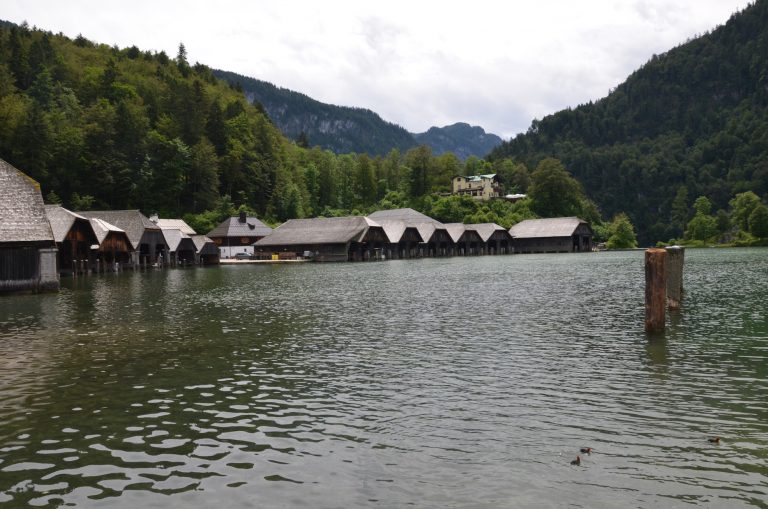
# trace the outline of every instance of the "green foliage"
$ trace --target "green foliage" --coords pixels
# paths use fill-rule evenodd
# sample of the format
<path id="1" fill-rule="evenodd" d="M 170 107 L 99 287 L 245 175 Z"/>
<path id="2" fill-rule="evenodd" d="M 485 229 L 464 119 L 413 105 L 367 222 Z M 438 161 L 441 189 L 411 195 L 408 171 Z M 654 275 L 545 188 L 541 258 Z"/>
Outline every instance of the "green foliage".
<path id="1" fill-rule="evenodd" d="M 620 249 L 633 248 L 637 247 L 637 240 L 634 228 L 628 216 L 624 213 L 619 213 L 614 218 L 608 228 L 609 236 L 606 242 L 607 249 Z"/>
<path id="2" fill-rule="evenodd" d="M 564 110 L 532 122 L 528 132 L 517 136 L 492 152 L 488 159 L 495 163 L 505 158 L 512 158 L 531 168 L 547 157 L 557 157 L 581 183 L 589 196 L 607 214 L 612 216 L 622 210 L 630 212 L 642 244 L 678 236 L 690 220 L 689 197 L 706 195 L 715 209 L 726 208 L 729 198 L 750 190 L 759 197 L 768 193 L 768 145 L 765 140 L 768 129 L 768 59 L 764 58 L 764 48 L 768 47 L 768 1 L 757 1 L 735 15 L 723 26 L 651 59 L 603 99 Z M 749 215 L 737 214 L 735 226 L 744 230 Z"/>
<path id="3" fill-rule="evenodd" d="M 534 211 L 541 217 L 577 216 L 581 210 L 581 204 L 584 197 L 580 184 L 570 175 L 559 160 L 552 158 L 546 158 L 539 163 L 536 169 L 531 175 L 531 182 L 528 194 L 533 201 Z"/>
<path id="4" fill-rule="evenodd" d="M 760 199 L 753 191 L 747 191 L 736 195 L 730 202 L 730 205 L 732 209 L 732 217 L 734 225 L 744 231 L 749 231 L 749 218 L 754 209 L 760 204 Z"/>
<path id="5" fill-rule="evenodd" d="M 768 238 L 768 207 L 762 204 L 760 204 L 754 208 L 749 217 L 749 231 L 754 236 L 761 239 Z"/>

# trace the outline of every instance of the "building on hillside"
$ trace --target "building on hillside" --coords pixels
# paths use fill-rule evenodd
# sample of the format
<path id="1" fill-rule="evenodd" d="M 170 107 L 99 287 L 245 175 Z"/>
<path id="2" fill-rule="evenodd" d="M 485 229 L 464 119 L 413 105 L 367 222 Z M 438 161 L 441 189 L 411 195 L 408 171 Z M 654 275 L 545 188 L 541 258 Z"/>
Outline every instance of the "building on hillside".
<path id="1" fill-rule="evenodd" d="M 381 254 L 388 241 L 383 228 L 377 223 L 364 216 L 354 216 L 350 217 L 342 217 L 302 219 L 291 219 L 279 226 L 268 236 L 256 242 L 254 246 L 259 257 L 270 256 L 274 258 L 289 258 L 310 255 L 318 262 L 335 261 L 360 261 L 381 258 Z"/>
<path id="2" fill-rule="evenodd" d="M 132 258 L 133 248 L 130 240 L 125 231 L 101 219 L 95 218 L 89 218 L 90 222 L 97 239 L 96 249 L 92 251 L 92 269 L 96 272 L 115 271 L 128 266 L 132 266 Z"/>
<path id="3" fill-rule="evenodd" d="M 454 254 L 458 256 L 479 255 L 484 254 L 484 243 L 479 233 L 475 230 L 462 223 L 447 223 L 445 226 L 454 244 Z"/>
<path id="4" fill-rule="evenodd" d="M 39 184 L 5 161 L 0 158 L 0 292 L 59 290 L 59 277 L 57 269 L 57 249 L 52 230 L 47 218 Z"/>
<path id="5" fill-rule="evenodd" d="M 487 200 L 502 196 L 501 180 L 497 174 L 488 174 L 484 175 L 462 176 L 454 176 L 452 179 L 452 194 L 460 196 L 470 196 L 479 200 Z"/>
<path id="6" fill-rule="evenodd" d="M 465 225 L 466 229 L 471 229 L 476 231 L 481 238 L 482 242 L 481 247 L 483 254 L 493 255 L 502 254 L 508 254 L 512 253 L 512 237 L 505 228 L 495 223 L 480 223 L 478 224 L 469 224 Z"/>
<path id="7" fill-rule="evenodd" d="M 409 226 L 402 220 L 385 220 L 376 221 L 383 228 L 387 238 L 387 244 L 384 249 L 384 254 L 387 259 L 395 259 L 410 258 L 418 256 L 419 247 L 423 240 L 418 229 L 414 226 Z"/>
<path id="8" fill-rule="evenodd" d="M 238 217 L 229 217 L 206 235 L 215 242 L 219 249 L 221 259 L 233 258 L 239 253 L 245 253 L 252 256 L 254 252 L 253 244 L 258 241 L 271 234 L 273 230 L 255 217 L 247 216 L 245 212 L 241 212 Z"/>
<path id="9" fill-rule="evenodd" d="M 161 229 L 138 210 L 115 210 L 113 211 L 78 211 L 79 214 L 89 218 L 97 218 L 117 227 L 126 233 L 130 241 L 132 249 L 131 262 L 134 266 L 162 264 L 167 248 Z"/>
<path id="10" fill-rule="evenodd" d="M 89 219 L 66 209 L 59 205 L 46 205 L 45 209 L 47 218 L 50 224 L 58 250 L 57 260 L 58 264 L 58 270 L 60 274 L 81 274 L 86 273 L 90 270 L 91 248 L 99 243 Z"/>
<path id="11" fill-rule="evenodd" d="M 377 211 L 367 216 L 376 222 L 383 221 L 403 221 L 407 227 L 415 227 L 418 231 L 422 239 L 417 255 L 421 257 L 442 256 L 446 256 L 450 255 L 453 249 L 453 243 L 444 225 L 438 221 L 415 210 L 410 208 L 399 208 L 401 209 L 383 210 Z"/>
<path id="12" fill-rule="evenodd" d="M 190 235 L 196 247 L 196 264 L 201 265 L 212 265 L 219 264 L 220 256 L 219 249 L 213 240 L 204 235 Z"/>
<path id="13" fill-rule="evenodd" d="M 513 239 L 513 245 L 515 253 L 558 252 L 574 252 L 591 251 L 593 233 L 591 227 L 587 222 L 576 217 L 563 217 L 561 218 L 537 219 L 525 220 L 513 226 L 509 231 Z"/>

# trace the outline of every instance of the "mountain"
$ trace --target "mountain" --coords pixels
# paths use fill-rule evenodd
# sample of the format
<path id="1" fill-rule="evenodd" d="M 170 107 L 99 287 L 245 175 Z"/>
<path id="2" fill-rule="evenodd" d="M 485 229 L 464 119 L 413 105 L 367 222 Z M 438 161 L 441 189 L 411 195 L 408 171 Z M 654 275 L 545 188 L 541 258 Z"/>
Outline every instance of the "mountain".
<path id="1" fill-rule="evenodd" d="M 394 148 L 404 152 L 422 143 L 430 147 L 435 155 L 451 151 L 462 160 L 472 155 L 482 157 L 502 141 L 498 136 L 486 132 L 480 127 L 472 127 L 465 123 L 459 123 L 441 128 L 433 127 L 424 133 L 412 134 L 400 126 L 386 121 L 373 111 L 366 109 L 332 105 L 320 102 L 304 94 L 279 87 L 264 81 L 221 70 L 215 70 L 214 75 L 241 88 L 250 101 L 259 101 L 277 127 L 289 138 L 296 140 L 304 133 L 307 144 L 330 150 L 336 153 L 367 153 L 371 155 L 384 155 Z"/>
<path id="2" fill-rule="evenodd" d="M 466 123 L 457 123 L 442 128 L 432 127 L 426 132 L 412 135 L 419 144 L 424 144 L 430 147 L 435 155 L 440 155 L 446 152 L 451 152 L 463 160 L 471 156 L 483 156 L 502 143 L 502 139 L 497 135 L 485 132 L 483 128 L 478 126 L 471 126 Z"/>
<path id="3" fill-rule="evenodd" d="M 699 196 L 705 196 L 714 204 L 714 210 L 727 207 L 734 194 L 750 190 L 762 196 L 768 191 L 768 0 L 759 0 L 733 16 L 727 23 L 662 55 L 655 55 L 604 98 L 533 121 L 528 131 L 502 144 L 488 155 L 491 160 L 512 158 L 532 168 L 545 157 L 559 158 L 608 217 L 625 210 L 639 230 L 641 241 L 665 240 L 680 235 L 691 210 L 691 203 Z"/>
<path id="4" fill-rule="evenodd" d="M 215 70 L 214 75 L 230 83 L 238 84 L 250 101 L 259 101 L 277 127 L 289 138 L 297 140 L 303 131 L 310 146 L 319 146 L 337 153 L 367 153 L 373 155 L 384 155 L 394 148 L 404 152 L 417 145 L 412 135 L 402 127 L 385 121 L 376 113 L 366 109 L 332 105 L 320 102 L 300 93 L 276 86 L 270 83 L 227 71 Z"/>

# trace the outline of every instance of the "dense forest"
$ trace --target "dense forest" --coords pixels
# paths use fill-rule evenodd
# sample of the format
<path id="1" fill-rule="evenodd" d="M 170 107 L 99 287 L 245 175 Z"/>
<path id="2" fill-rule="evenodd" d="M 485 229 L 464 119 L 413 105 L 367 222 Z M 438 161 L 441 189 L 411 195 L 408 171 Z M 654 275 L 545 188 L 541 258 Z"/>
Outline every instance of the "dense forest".
<path id="1" fill-rule="evenodd" d="M 494 161 L 510 157 L 531 167 L 547 157 L 559 158 L 608 217 L 624 210 L 638 228 L 641 239 L 646 242 L 680 237 L 695 214 L 694 201 L 703 196 L 710 202 L 713 212 L 730 210 L 728 205 L 738 193 L 753 192 L 764 200 L 768 191 L 768 1 L 758 0 L 721 26 L 662 55 L 655 56 L 602 100 L 562 111 L 533 122 L 528 131 L 501 145 L 488 156 Z"/>
<path id="2" fill-rule="evenodd" d="M 216 79 L 208 66 L 189 63 L 183 43 L 174 57 L 133 47 L 121 48 L 97 44 L 81 36 L 73 39 L 24 25 L 3 24 L 0 29 L 0 156 L 39 181 L 46 201 L 62 203 L 73 210 L 138 208 L 148 214 L 155 212 L 166 217 L 184 217 L 202 233 L 239 208 L 248 210 L 273 223 L 290 218 L 361 213 L 386 207 L 411 206 L 445 220 L 494 220 L 506 226 L 536 213 L 531 202 L 481 204 L 469 199 L 445 197 L 452 175 L 500 172 L 510 179 L 510 189 L 524 189 L 529 179 L 528 170 L 505 159 L 492 166 L 474 156 L 463 162 L 449 152 L 436 157 L 427 146 L 417 146 L 402 152 L 394 147 L 383 156 L 350 153 L 341 155 L 284 137 L 258 102 L 249 102 L 238 86 Z"/>

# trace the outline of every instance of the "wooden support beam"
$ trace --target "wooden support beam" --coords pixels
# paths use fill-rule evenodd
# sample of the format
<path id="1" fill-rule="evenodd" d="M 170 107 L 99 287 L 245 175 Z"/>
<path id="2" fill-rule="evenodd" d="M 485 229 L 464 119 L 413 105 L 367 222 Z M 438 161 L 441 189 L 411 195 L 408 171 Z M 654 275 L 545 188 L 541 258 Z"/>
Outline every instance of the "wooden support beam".
<path id="1" fill-rule="evenodd" d="M 645 331 L 648 333 L 661 333 L 665 331 L 666 308 L 667 268 L 667 251 L 664 249 L 653 248 L 645 251 Z"/>

